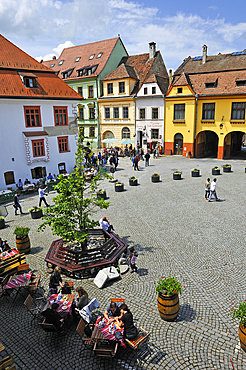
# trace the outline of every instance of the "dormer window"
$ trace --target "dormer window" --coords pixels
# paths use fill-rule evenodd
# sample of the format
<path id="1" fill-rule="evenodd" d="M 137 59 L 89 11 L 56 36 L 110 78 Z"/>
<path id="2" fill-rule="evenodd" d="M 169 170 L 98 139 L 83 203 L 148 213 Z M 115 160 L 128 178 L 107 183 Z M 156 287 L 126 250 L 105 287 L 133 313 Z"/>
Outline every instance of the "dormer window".
<path id="1" fill-rule="evenodd" d="M 92 54 L 89 59 L 90 60 L 92 60 L 94 58 L 95 54 Z"/>
<path id="2" fill-rule="evenodd" d="M 53 64 L 49 67 L 52 68 L 56 65 L 54 64 Z"/>
<path id="3" fill-rule="evenodd" d="M 101 57 L 103 53 L 102 52 L 97 55 L 97 59 Z"/>
<path id="4" fill-rule="evenodd" d="M 58 65 L 59 65 L 59 66 L 63 64 L 64 60 L 61 60 Z"/>
<path id="5" fill-rule="evenodd" d="M 29 72 L 25 73 L 25 72 L 22 73 L 23 72 L 19 73 L 19 75 L 22 81 L 26 88 L 35 88 L 37 87 L 37 83 L 36 80 L 37 76 L 32 73 L 27 73 Z"/>
<path id="6" fill-rule="evenodd" d="M 78 62 L 81 58 L 82 57 L 77 57 L 75 61 L 76 62 Z"/>
<path id="7" fill-rule="evenodd" d="M 69 69 L 71 70 L 68 70 L 64 72 L 62 72 L 63 76 L 63 80 L 64 79 L 68 78 L 72 73 L 73 71 L 73 69 Z"/>
<path id="8" fill-rule="evenodd" d="M 36 82 L 35 78 L 26 78 L 25 76 L 24 81 L 24 85 L 28 88 L 35 88 L 36 86 Z"/>
<path id="9" fill-rule="evenodd" d="M 215 80 L 217 81 L 205 83 L 205 87 L 208 88 L 216 88 L 217 86 L 218 79 Z"/>
<path id="10" fill-rule="evenodd" d="M 177 88 L 177 92 L 178 94 L 182 94 L 183 90 L 182 86 L 181 88 Z"/>
<path id="11" fill-rule="evenodd" d="M 90 67 L 85 67 L 79 70 L 77 70 L 78 74 L 78 77 L 80 77 L 84 75 L 85 76 L 89 76 L 95 72 L 98 66 L 97 64 L 96 66 Z"/>
<path id="12" fill-rule="evenodd" d="M 240 87 L 241 86 L 246 86 L 246 80 L 239 80 L 237 81 L 236 82 L 236 86 Z"/>

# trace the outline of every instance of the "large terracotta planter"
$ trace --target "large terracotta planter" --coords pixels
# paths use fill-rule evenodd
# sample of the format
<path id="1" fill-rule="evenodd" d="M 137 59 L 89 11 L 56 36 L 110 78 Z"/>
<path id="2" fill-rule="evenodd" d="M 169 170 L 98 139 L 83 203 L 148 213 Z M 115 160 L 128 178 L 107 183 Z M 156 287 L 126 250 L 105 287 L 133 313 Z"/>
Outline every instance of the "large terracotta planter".
<path id="1" fill-rule="evenodd" d="M 239 329 L 239 336 L 241 347 L 245 352 L 246 350 L 246 327 L 243 326 L 245 325 L 240 324 Z"/>
<path id="2" fill-rule="evenodd" d="M 161 318 L 166 321 L 173 321 L 177 318 L 179 310 L 179 298 L 178 294 L 169 295 L 165 295 L 159 292 L 158 297 L 158 307 Z"/>
<path id="3" fill-rule="evenodd" d="M 19 252 L 20 253 L 24 253 L 26 254 L 30 252 L 30 241 L 28 235 L 27 237 L 22 239 L 23 238 L 16 237 L 16 247 Z"/>

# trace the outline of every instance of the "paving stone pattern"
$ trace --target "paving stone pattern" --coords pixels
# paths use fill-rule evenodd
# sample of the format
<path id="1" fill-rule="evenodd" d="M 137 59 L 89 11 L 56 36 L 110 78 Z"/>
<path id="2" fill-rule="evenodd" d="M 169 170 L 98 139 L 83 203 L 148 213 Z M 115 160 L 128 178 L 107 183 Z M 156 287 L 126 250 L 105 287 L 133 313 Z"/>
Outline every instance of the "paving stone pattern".
<path id="1" fill-rule="evenodd" d="M 233 304 L 246 298 L 245 255 L 245 206 L 246 202 L 245 189 L 246 176 L 244 172 L 245 162 L 241 160 L 230 160 L 233 173 L 222 173 L 217 178 L 217 193 L 221 201 L 207 203 L 204 198 L 204 186 L 207 176 L 212 180 L 211 169 L 216 165 L 220 166 L 227 162 L 214 159 L 188 159 L 178 156 L 150 159 L 150 166 L 146 168 L 140 162 L 140 171 L 134 171 L 128 158 L 121 159 L 115 177 L 125 183 L 125 192 L 116 194 L 113 184 L 103 179 L 99 187 L 106 189 L 111 204 L 108 210 L 102 210 L 97 213 L 98 220 L 104 214 L 109 217 L 117 233 L 138 250 L 138 274 L 127 272 L 121 279 L 108 283 L 100 291 L 93 283 L 93 279 L 74 280 L 74 286 L 83 285 L 91 298 L 96 297 L 100 305 L 99 311 L 103 313 L 111 297 L 124 297 L 134 316 L 138 325 L 151 332 L 149 343 L 149 352 L 140 353 L 141 362 L 139 364 L 135 353 L 129 349 L 121 349 L 114 359 L 102 359 L 94 357 L 92 352 L 85 348 L 81 354 L 82 342 L 75 330 L 77 325 L 71 321 L 67 324 L 65 333 L 58 336 L 46 335 L 36 323 L 30 325 L 31 317 L 23 305 L 24 298 L 20 296 L 13 302 L 13 298 L 1 298 L 0 303 L 1 341 L 14 359 L 19 369 L 25 370 L 38 369 L 42 370 L 87 369 L 232 369 L 231 358 L 237 370 L 246 369 L 246 355 L 240 348 L 238 334 L 238 322 L 228 315 Z M 42 233 L 35 233 L 42 220 L 32 220 L 27 211 L 32 205 L 38 205 L 38 195 L 21 199 L 21 203 L 26 214 L 22 216 L 15 216 L 12 204 L 6 205 L 9 213 L 6 219 L 6 228 L 0 232 L 0 236 L 8 241 L 11 246 L 16 245 L 13 231 L 16 225 L 30 226 L 31 253 L 26 257 L 32 269 L 42 273 L 41 283 L 48 293 L 49 275 L 46 271 L 44 259 L 51 243 L 55 238 L 49 229 Z M 174 274 L 186 288 L 180 298 L 180 311 L 177 320 L 172 323 L 164 322 L 158 313 L 155 283 L 162 275 Z M 173 181 L 172 174 L 176 168 L 183 172 L 181 181 Z M 128 186 L 128 178 L 133 175 L 138 178 L 139 186 L 133 187 Z M 161 175 L 161 183 L 151 183 L 151 176 L 155 171 Z M 200 178 L 192 178 L 190 171 L 195 167 L 201 170 Z M 53 190 L 46 199 L 52 205 Z"/>

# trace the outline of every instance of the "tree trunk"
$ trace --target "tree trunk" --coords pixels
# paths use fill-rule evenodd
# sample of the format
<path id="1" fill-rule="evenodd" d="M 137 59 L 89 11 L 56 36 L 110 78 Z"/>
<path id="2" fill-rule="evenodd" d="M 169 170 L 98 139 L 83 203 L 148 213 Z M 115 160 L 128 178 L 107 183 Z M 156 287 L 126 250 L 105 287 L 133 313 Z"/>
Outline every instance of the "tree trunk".
<path id="1" fill-rule="evenodd" d="M 87 238 L 82 244 L 81 242 L 81 247 L 82 251 L 88 250 L 87 249 Z"/>

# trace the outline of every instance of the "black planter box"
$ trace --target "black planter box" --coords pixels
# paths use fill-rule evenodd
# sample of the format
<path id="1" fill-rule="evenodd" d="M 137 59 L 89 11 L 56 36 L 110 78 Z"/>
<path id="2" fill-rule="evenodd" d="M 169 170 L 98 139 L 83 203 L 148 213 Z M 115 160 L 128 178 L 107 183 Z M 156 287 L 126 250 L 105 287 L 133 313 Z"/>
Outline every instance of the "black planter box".
<path id="1" fill-rule="evenodd" d="M 158 176 L 152 176 L 151 178 L 152 182 L 156 183 L 160 181 L 160 177 Z"/>
<path id="2" fill-rule="evenodd" d="M 39 211 L 35 211 L 31 212 L 31 218 L 34 219 L 41 219 L 39 218 L 43 217 L 43 211 L 41 210 L 37 210 Z"/>
<path id="3" fill-rule="evenodd" d="M 231 167 L 223 167 L 223 172 L 231 172 Z"/>
<path id="4" fill-rule="evenodd" d="M 212 175 L 216 175 L 214 176 L 220 175 L 220 169 L 216 170 L 212 169 Z"/>
<path id="5" fill-rule="evenodd" d="M 181 174 L 173 174 L 173 180 L 181 180 Z"/>
<path id="6" fill-rule="evenodd" d="M 245 174 L 246 172 L 246 166 L 245 168 Z"/>
<path id="7" fill-rule="evenodd" d="M 200 175 L 200 170 L 196 171 L 191 171 L 191 176 L 194 177 L 199 177 Z"/>
<path id="8" fill-rule="evenodd" d="M 5 220 L 4 219 L 0 219 L 0 229 L 4 229 L 5 227 Z"/>
<path id="9" fill-rule="evenodd" d="M 129 185 L 132 186 L 137 186 L 138 185 L 138 181 L 136 179 L 135 181 L 130 179 L 129 180 Z"/>
<path id="10" fill-rule="evenodd" d="M 124 190 L 124 185 L 118 185 L 120 186 L 115 186 L 115 191 L 118 192 L 123 192 Z"/>
<path id="11" fill-rule="evenodd" d="M 100 198 L 106 200 L 106 192 L 104 193 L 97 193 L 97 198 Z"/>

